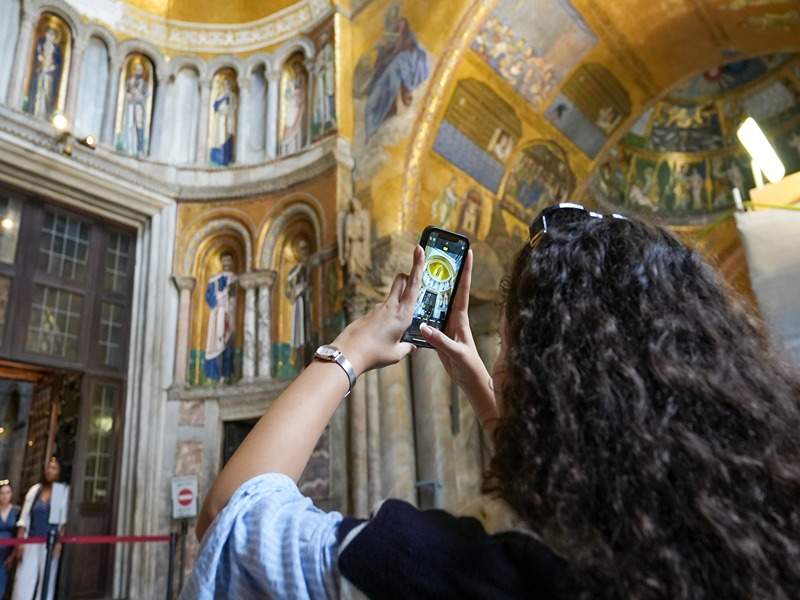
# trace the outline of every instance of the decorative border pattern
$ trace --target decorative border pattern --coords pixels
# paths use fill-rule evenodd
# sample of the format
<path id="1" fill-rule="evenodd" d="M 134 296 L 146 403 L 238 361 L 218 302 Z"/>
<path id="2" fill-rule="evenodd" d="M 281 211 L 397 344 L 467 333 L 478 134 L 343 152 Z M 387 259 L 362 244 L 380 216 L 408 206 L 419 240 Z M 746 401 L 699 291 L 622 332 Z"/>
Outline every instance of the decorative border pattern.
<path id="1" fill-rule="evenodd" d="M 282 10 L 255 21 L 238 24 L 209 24 L 166 19 L 130 5 L 110 0 L 65 0 L 86 17 L 103 22 L 118 34 L 143 39 L 161 48 L 177 51 L 218 54 L 248 52 L 276 44 L 298 35 L 314 26 L 333 11 L 331 0 L 302 0 Z"/>

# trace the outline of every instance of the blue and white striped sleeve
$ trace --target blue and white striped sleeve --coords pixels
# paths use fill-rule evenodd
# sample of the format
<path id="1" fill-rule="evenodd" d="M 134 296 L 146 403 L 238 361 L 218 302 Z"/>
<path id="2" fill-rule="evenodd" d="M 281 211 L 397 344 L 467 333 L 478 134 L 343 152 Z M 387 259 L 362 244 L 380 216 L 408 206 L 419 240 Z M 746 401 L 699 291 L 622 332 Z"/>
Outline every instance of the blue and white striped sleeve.
<path id="1" fill-rule="evenodd" d="M 339 578 L 336 563 L 337 545 L 336 534 L 343 515 L 336 512 L 327 513 L 315 507 L 310 499 L 302 495 L 292 479 L 283 474 L 271 473 L 258 476 L 246 482 L 238 489 L 207 531 L 191 576 L 181 594 L 181 600 L 258 597 L 304 599 L 325 599 L 338 597 Z"/>

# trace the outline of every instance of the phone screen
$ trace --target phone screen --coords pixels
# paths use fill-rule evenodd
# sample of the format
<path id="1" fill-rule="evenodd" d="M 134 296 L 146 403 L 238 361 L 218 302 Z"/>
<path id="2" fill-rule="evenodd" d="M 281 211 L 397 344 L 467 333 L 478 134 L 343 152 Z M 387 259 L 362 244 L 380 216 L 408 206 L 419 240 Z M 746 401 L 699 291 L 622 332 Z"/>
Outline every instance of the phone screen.
<path id="1" fill-rule="evenodd" d="M 423 323 L 440 330 L 444 327 L 463 263 L 469 244 L 466 238 L 440 229 L 432 228 L 428 231 L 427 240 L 423 239 L 425 256 L 420 288 L 415 305 L 412 322 L 403 339 L 419 345 L 428 345 L 421 336 L 419 329 Z"/>

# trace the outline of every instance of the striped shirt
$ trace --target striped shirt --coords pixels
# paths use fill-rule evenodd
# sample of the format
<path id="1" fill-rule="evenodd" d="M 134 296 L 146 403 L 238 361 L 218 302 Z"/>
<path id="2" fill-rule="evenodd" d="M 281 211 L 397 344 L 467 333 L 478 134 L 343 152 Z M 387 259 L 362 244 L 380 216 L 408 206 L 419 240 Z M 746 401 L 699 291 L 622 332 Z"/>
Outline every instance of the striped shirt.
<path id="1" fill-rule="evenodd" d="M 315 507 L 310 499 L 302 495 L 292 479 L 282 474 L 270 473 L 258 476 L 246 482 L 237 490 L 206 532 L 192 573 L 180 596 L 181 600 L 229 598 L 264 598 L 323 599 L 339 597 L 339 575 L 336 567 L 337 545 L 336 533 L 343 516 L 337 512 L 327 513 Z"/>

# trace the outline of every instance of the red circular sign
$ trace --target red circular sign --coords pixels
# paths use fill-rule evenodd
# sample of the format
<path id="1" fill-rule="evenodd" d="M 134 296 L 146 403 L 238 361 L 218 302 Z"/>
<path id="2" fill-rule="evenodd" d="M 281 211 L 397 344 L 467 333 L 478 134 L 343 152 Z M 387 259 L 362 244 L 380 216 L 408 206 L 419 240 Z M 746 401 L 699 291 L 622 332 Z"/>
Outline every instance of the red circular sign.
<path id="1" fill-rule="evenodd" d="M 182 488 L 178 493 L 178 503 L 182 506 L 186 506 L 190 505 L 193 499 L 193 494 L 191 490 L 187 488 Z"/>

